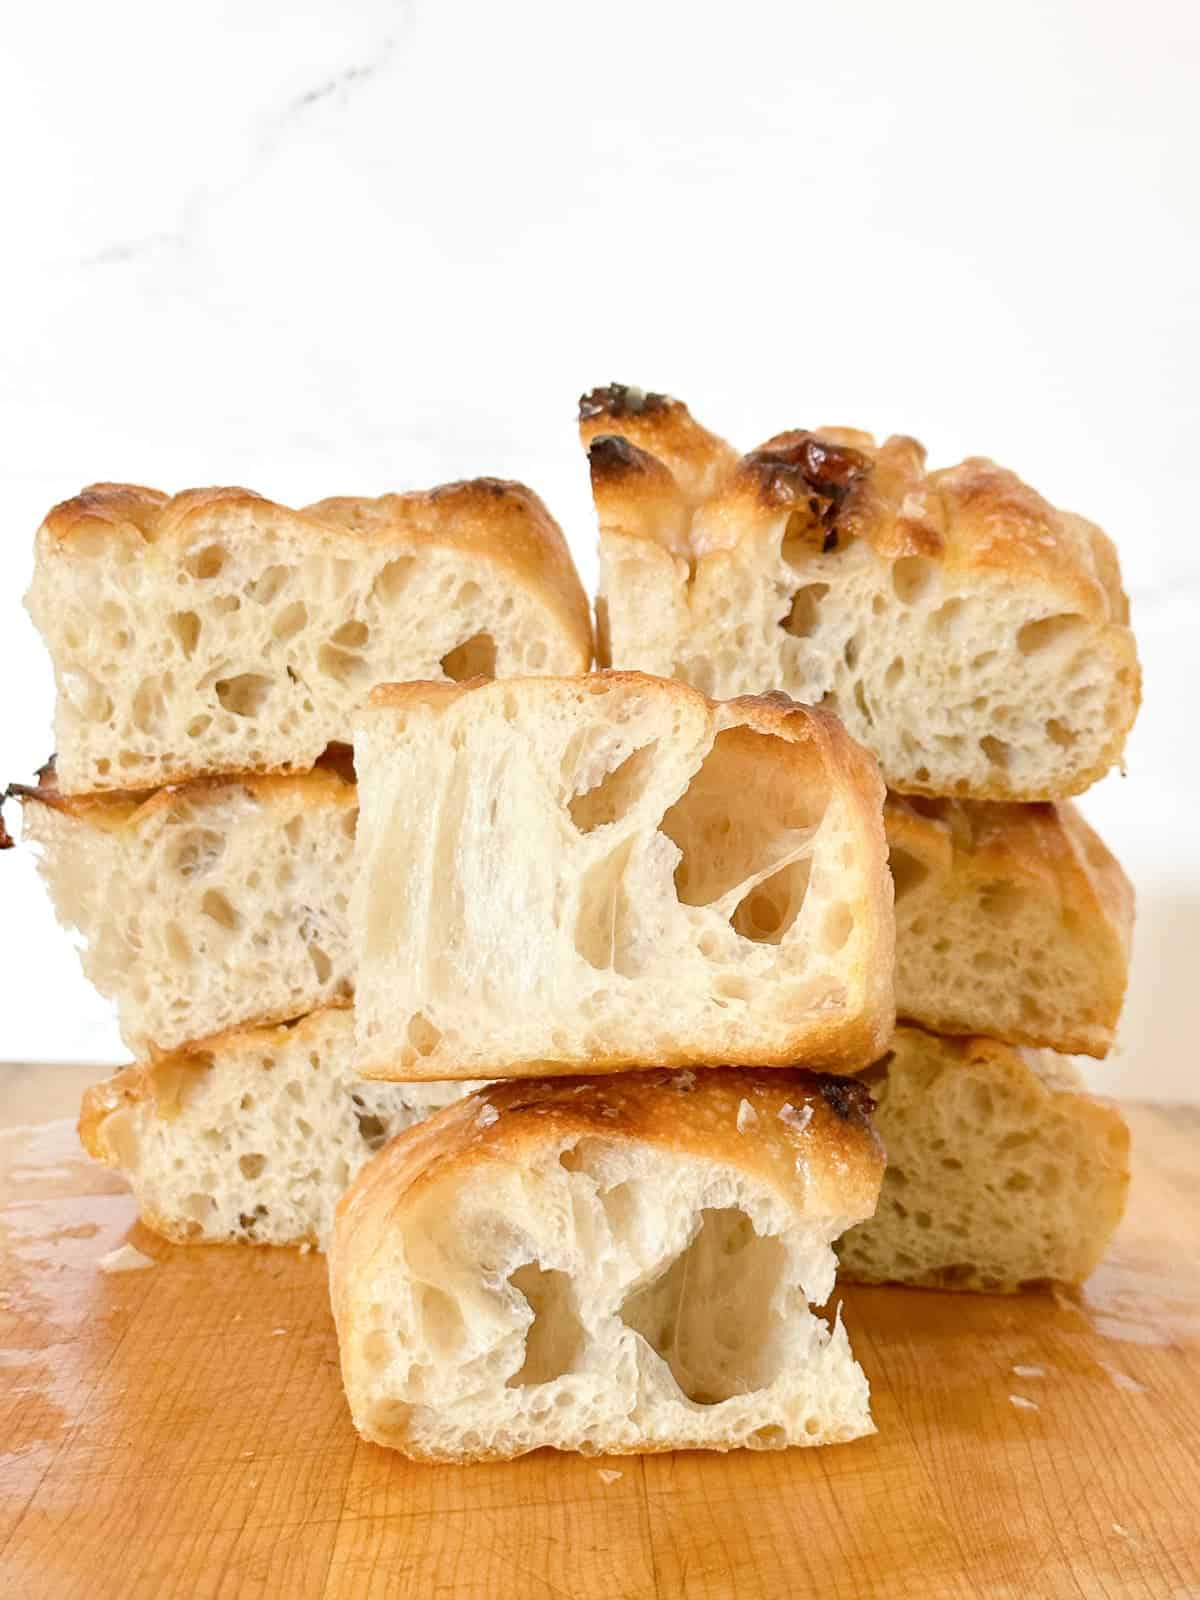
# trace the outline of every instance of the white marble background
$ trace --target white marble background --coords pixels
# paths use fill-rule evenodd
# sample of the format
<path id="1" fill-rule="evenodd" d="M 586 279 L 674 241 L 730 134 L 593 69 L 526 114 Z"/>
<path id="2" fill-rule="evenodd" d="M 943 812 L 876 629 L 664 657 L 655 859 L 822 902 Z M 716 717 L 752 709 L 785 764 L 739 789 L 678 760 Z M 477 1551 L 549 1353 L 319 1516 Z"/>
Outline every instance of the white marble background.
<path id="1" fill-rule="evenodd" d="M 1146 704 L 1128 751 L 1128 778 L 1110 777 L 1084 803 L 1136 880 L 1142 909 L 1123 1050 L 1091 1073 L 1098 1087 L 1138 1096 L 1197 1097 L 1200 759 L 1193 696 L 1200 658 L 1200 539 L 1195 524 L 1200 286 L 1199 11 L 1189 0 L 1096 0 L 732 5 L 358 0 L 182 6 L 116 1 L 12 8 L 5 18 L 0 107 L 5 162 L 0 409 L 7 557 L 0 572 L 1 773 L 24 778 L 50 750 L 51 676 L 21 607 L 33 531 L 47 506 L 97 478 L 168 487 L 236 481 L 285 500 L 399 488 L 482 471 L 527 479 L 551 502 L 590 581 L 594 526 L 572 419 L 580 390 L 613 378 L 671 390 L 745 447 L 782 427 L 834 421 L 923 437 L 936 464 L 981 451 L 1014 466 L 1052 498 L 1101 522 L 1118 538 L 1146 667 Z M 21 851 L 0 862 L 0 1059 L 122 1059 L 108 1009 L 87 988 Z"/>

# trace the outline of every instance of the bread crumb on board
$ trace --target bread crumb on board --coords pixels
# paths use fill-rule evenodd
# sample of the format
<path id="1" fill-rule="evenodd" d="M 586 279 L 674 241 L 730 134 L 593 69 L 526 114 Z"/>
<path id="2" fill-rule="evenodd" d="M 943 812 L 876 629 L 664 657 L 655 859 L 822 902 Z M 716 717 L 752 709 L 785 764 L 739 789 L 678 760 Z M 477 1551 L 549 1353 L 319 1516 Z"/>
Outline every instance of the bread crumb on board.
<path id="1" fill-rule="evenodd" d="M 1046 1375 L 1045 1368 L 1037 1365 L 1023 1364 L 1018 1364 L 1011 1367 L 1012 1374 L 1022 1378 L 1040 1378 Z"/>
<path id="2" fill-rule="evenodd" d="M 99 1259 L 98 1266 L 100 1271 L 109 1274 L 143 1270 L 152 1267 L 156 1264 L 154 1259 L 144 1254 L 128 1242 L 109 1252 Z"/>
<path id="3" fill-rule="evenodd" d="M 1018 1409 L 1036 1411 L 1040 1409 L 1037 1403 L 1023 1396 L 1015 1394 L 1010 1394 L 1008 1398 L 1011 1404 Z"/>
<path id="4" fill-rule="evenodd" d="M 610 1485 L 625 1476 L 621 1470 L 613 1469 L 598 1469 L 598 1475 L 604 1485 Z"/>

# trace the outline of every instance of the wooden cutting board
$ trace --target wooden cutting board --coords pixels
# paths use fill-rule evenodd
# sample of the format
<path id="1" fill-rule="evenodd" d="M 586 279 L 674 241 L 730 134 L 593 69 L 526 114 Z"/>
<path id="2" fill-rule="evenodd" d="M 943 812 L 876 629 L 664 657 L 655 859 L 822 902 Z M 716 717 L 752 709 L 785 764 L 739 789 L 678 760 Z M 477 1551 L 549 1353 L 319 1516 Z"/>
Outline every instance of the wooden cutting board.
<path id="1" fill-rule="evenodd" d="M 0 1595 L 30 1600 L 111 1597 L 543 1597 L 614 1600 L 777 1596 L 856 1600 L 954 1596 L 1200 1598 L 1200 1113 L 1131 1108 L 1136 1158 L 1132 1209 L 1109 1259 L 1080 1297 L 987 1298 L 887 1289 L 845 1291 L 845 1319 L 871 1383 L 877 1438 L 820 1450 L 591 1460 L 540 1453 L 509 1465 L 424 1469 L 356 1439 L 343 1406 L 321 1257 L 280 1250 L 170 1248 L 134 1224 L 133 1204 L 116 1179 L 85 1160 L 67 1122 L 1 1133 L 3 1241 L 0 1262 Z M 97 1259 L 127 1237 L 156 1259 L 154 1268 L 115 1277 L 97 1271 Z"/>

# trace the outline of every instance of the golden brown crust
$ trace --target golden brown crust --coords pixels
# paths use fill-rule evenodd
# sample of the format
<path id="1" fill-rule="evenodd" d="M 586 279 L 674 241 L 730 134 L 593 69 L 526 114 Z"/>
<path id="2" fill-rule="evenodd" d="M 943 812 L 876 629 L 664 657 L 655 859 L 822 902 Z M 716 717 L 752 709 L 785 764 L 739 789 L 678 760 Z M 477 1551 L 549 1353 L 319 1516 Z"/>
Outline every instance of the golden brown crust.
<path id="1" fill-rule="evenodd" d="M 520 483 L 481 477 L 432 489 L 370 499 L 349 497 L 329 499 L 295 510 L 240 488 L 192 489 L 172 497 L 133 485 L 96 484 L 51 510 L 38 533 L 39 549 L 46 555 L 69 553 L 76 548 L 89 557 L 109 539 L 125 543 L 183 547 L 235 516 L 270 525 L 318 547 L 350 538 L 363 545 L 439 545 L 495 562 L 521 583 L 540 592 L 566 634 L 578 643 L 581 670 L 591 662 L 592 644 L 590 608 L 561 530 L 537 495 Z"/>
<path id="2" fill-rule="evenodd" d="M 249 792 L 260 804 L 294 806 L 298 800 L 305 808 L 334 804 L 352 808 L 358 803 L 352 760 L 348 747 L 331 746 L 312 769 L 293 773 L 258 771 L 239 774 L 204 774 L 185 778 L 151 791 L 105 791 L 65 796 L 59 788 L 53 758 L 40 770 L 33 785 L 11 784 L 7 792 L 23 804 L 41 804 L 68 817 L 107 831 L 138 827 L 179 802 L 198 804 L 220 799 L 232 791 Z"/>
<path id="3" fill-rule="evenodd" d="M 382 1239 L 409 1198 L 449 1179 L 457 1183 L 474 1168 L 491 1163 L 523 1165 L 548 1143 L 589 1135 L 620 1143 L 643 1142 L 684 1155 L 730 1164 L 763 1179 L 811 1215 L 870 1216 L 885 1166 L 882 1148 L 870 1125 L 871 1097 L 858 1080 L 828 1077 L 795 1069 L 724 1068 L 638 1072 L 620 1076 L 513 1080 L 494 1084 L 441 1110 L 394 1139 L 365 1166 L 338 1205 L 336 1232 L 341 1247 L 360 1257 L 370 1253 L 370 1235 Z M 745 1099 L 755 1114 L 752 1126 L 738 1130 L 738 1111 Z M 489 1106 L 497 1116 L 479 1116 Z"/>
<path id="4" fill-rule="evenodd" d="M 1047 1033 L 1034 1017 L 1012 1031 L 1012 1043 L 1103 1057 L 1111 1044 L 1125 995 L 1135 909 L 1133 888 L 1118 862 L 1071 802 L 1023 804 L 914 798 L 888 793 L 884 813 L 889 849 L 910 856 L 928 875 L 928 888 L 918 889 L 942 906 L 998 883 L 1025 889 L 1061 916 L 1072 939 L 1088 946 L 1096 983 L 1096 1010 L 1075 1020 L 1074 1027 Z M 912 1018 L 937 1033 L 961 1032 L 967 1013 L 958 1010 Z"/>
<path id="5" fill-rule="evenodd" d="M 683 403 L 655 396 L 662 403 L 642 413 L 604 412 L 580 424 L 586 444 L 600 432 L 630 441 L 672 476 L 681 457 L 691 481 L 705 480 L 711 498 L 692 530 L 692 560 L 733 548 L 788 507 L 814 510 L 826 536 L 862 538 L 887 560 L 909 555 L 929 556 L 955 572 L 995 568 L 1053 586 L 1064 595 L 1063 607 L 1096 621 L 1125 623 L 1129 614 L 1113 546 L 1098 528 L 1073 514 L 1059 511 L 1011 472 L 982 457 L 972 457 L 953 467 L 927 473 L 923 446 L 911 438 L 896 435 L 877 445 L 870 434 L 844 429 L 793 430 L 776 436 L 734 462 L 731 447 L 694 422 Z M 655 536 L 638 500 L 651 482 L 660 497 L 667 486 L 648 461 L 637 460 L 637 472 L 615 470 L 620 448 L 611 443 L 609 469 L 598 476 L 604 509 L 618 515 L 623 534 Z"/>

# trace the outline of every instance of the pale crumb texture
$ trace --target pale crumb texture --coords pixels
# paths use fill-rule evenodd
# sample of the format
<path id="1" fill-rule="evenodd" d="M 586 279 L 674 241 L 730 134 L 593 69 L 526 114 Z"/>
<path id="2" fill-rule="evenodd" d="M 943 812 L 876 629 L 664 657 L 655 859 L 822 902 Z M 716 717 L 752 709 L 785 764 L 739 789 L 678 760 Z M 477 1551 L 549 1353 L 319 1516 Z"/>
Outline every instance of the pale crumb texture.
<path id="1" fill-rule="evenodd" d="M 152 1258 L 139 1251 L 131 1244 L 125 1243 L 101 1257 L 98 1263 L 99 1271 L 108 1274 L 114 1274 L 144 1270 L 157 1264 Z"/>
<path id="2" fill-rule="evenodd" d="M 1123 1213 L 1129 1180 L 1129 1131 L 1116 1108 L 1082 1093 L 1082 1082 L 1066 1060 L 1046 1052 L 1022 1051 L 987 1040 L 946 1040 L 911 1028 L 897 1029 L 889 1061 L 864 1077 L 877 1104 L 874 1122 L 889 1156 L 876 1216 L 848 1233 L 837 1245 L 844 1276 L 866 1282 L 896 1281 L 933 1287 L 998 1292 L 1082 1282 L 1098 1263 Z"/>
<path id="3" fill-rule="evenodd" d="M 104 801 L 77 813 L 31 799 L 23 806 L 24 836 L 40 848 L 39 866 L 60 922 L 82 935 L 81 965 L 98 990 L 117 1005 L 123 1039 L 135 1055 L 168 1050 L 239 1027 L 300 1016 L 331 1003 L 348 1002 L 354 985 L 347 913 L 358 803 L 353 786 L 322 773 L 321 777 L 187 785 L 140 807 L 124 822 L 130 806 Z"/>
<path id="4" fill-rule="evenodd" d="M 367 1158 L 393 1135 L 476 1086 L 471 1083 L 395 1085 L 357 1083 L 352 1072 L 353 1016 L 347 1009 L 316 1013 L 297 1025 L 227 1035 L 197 1054 L 172 1056 L 126 1072 L 91 1091 L 84 1107 L 85 1141 L 92 1154 L 127 1175 L 146 1225 L 177 1242 L 235 1242 L 324 1245 L 338 1198 Z"/>
<path id="5" fill-rule="evenodd" d="M 322 503 L 300 514 L 236 492 L 199 491 L 160 508 L 122 490 L 85 493 L 84 501 L 99 502 L 99 518 L 61 538 L 48 524 L 39 532 L 28 609 L 51 654 L 58 689 L 55 722 L 59 777 L 66 793 L 148 789 L 199 773 L 308 769 L 331 743 L 349 743 L 351 715 L 375 683 L 419 680 L 456 681 L 480 675 L 586 671 L 590 658 L 586 603 L 560 533 L 536 498 L 516 485 L 483 486 L 478 495 L 463 485 L 457 512 L 450 495 L 418 497 L 417 520 L 440 520 L 440 536 L 428 538 L 407 513 L 408 497 Z M 516 540 L 531 542 L 525 561 L 509 561 Z"/>
<path id="6" fill-rule="evenodd" d="M 461 691 L 379 695 L 356 720 L 360 813 L 350 924 L 359 959 L 356 986 L 360 1073 L 371 1078 L 512 1077 L 690 1063 L 677 1076 L 690 1085 L 694 1066 L 756 1062 L 856 1069 L 872 1061 L 891 1030 L 891 917 L 876 776 L 835 730 L 786 705 L 712 705 L 686 687 L 646 677 L 594 676 L 580 679 L 524 679 Z"/>

